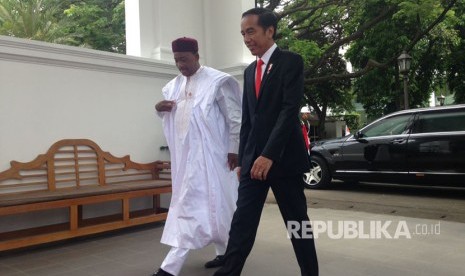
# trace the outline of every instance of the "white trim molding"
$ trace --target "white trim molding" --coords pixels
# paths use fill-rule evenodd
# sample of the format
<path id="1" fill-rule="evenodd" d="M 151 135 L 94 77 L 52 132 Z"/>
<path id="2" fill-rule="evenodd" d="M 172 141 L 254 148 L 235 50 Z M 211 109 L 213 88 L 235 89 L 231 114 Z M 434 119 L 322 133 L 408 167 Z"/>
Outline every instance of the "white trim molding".
<path id="1" fill-rule="evenodd" d="M 5 36 L 0 36 L 0 60 L 4 60 L 53 66 L 82 69 L 107 72 L 160 78 L 165 79 L 172 79 L 180 73 L 173 63 L 145 58 L 136 57 L 119 54 L 63 45 L 49 43 Z"/>

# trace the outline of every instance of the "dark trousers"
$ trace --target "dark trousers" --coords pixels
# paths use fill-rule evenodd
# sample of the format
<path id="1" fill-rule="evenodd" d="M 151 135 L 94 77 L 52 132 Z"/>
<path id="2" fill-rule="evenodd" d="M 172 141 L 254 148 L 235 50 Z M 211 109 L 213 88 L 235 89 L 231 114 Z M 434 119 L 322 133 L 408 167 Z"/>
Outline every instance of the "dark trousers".
<path id="1" fill-rule="evenodd" d="M 240 275 L 246 260 L 253 246 L 255 239 L 263 207 L 270 187 L 274 194 L 282 216 L 285 223 L 289 221 L 298 222 L 302 225 L 302 221 L 308 223 L 307 207 L 305 195 L 303 190 L 302 175 L 289 178 L 261 181 L 251 180 L 250 178 L 242 179 L 240 183 L 237 204 L 237 208 L 233 216 L 228 244 L 225 256 L 225 265 L 213 275 L 218 276 L 224 275 L 231 276 Z M 313 238 L 302 238 L 302 234 L 299 230 L 300 239 L 291 235 L 291 240 L 301 271 L 301 275 L 310 276 L 318 276 L 318 262 Z"/>

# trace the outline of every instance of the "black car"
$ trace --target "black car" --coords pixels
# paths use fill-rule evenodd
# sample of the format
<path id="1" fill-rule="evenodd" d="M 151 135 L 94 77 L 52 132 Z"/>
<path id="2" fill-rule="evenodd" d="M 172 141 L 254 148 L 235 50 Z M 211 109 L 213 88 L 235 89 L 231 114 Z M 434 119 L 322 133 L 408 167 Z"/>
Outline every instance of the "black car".
<path id="1" fill-rule="evenodd" d="M 461 185 L 465 187 L 465 105 L 454 105 L 428 108 L 413 109 L 396 112 L 383 117 L 373 122 L 361 129 L 355 134 L 335 139 L 318 141 L 312 144 L 310 157 L 312 169 L 303 176 L 307 187 L 315 189 L 329 187 L 333 178 L 345 181 L 362 181 L 388 183 L 396 183 L 452 186 Z"/>

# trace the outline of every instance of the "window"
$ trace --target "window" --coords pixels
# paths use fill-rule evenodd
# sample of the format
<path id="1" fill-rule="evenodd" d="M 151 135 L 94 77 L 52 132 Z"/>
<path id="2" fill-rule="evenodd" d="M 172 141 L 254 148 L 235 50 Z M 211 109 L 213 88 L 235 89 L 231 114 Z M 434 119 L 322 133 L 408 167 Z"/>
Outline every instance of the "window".
<path id="1" fill-rule="evenodd" d="M 411 114 L 403 114 L 405 115 L 400 115 L 387 118 L 377 122 L 374 124 L 367 127 L 366 129 L 362 130 L 363 138 L 370 137 L 384 136 L 393 135 L 398 135 L 403 134 L 408 132 L 408 127 L 411 120 L 412 116 Z"/>
<path id="2" fill-rule="evenodd" d="M 435 112 L 421 113 L 417 121 L 414 126 L 413 133 L 419 133 L 442 132 L 465 131 L 465 109 L 461 109 L 459 110 L 444 110 Z"/>

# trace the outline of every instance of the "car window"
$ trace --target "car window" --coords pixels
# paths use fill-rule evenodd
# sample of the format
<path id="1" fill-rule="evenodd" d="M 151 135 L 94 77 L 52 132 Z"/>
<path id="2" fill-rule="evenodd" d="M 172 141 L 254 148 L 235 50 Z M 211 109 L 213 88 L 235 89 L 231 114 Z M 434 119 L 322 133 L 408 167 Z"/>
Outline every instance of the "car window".
<path id="1" fill-rule="evenodd" d="M 413 129 L 413 133 L 419 133 L 442 132 L 461 131 L 465 131 L 465 110 L 441 110 L 443 111 L 423 113 L 419 114 L 418 119 Z"/>
<path id="2" fill-rule="evenodd" d="M 362 131 L 363 137 L 374 137 L 378 136 L 397 135 L 409 132 L 408 131 L 408 127 L 410 120 L 412 116 L 411 114 L 405 114 L 403 115 L 393 116 L 379 121 L 369 126 Z"/>

